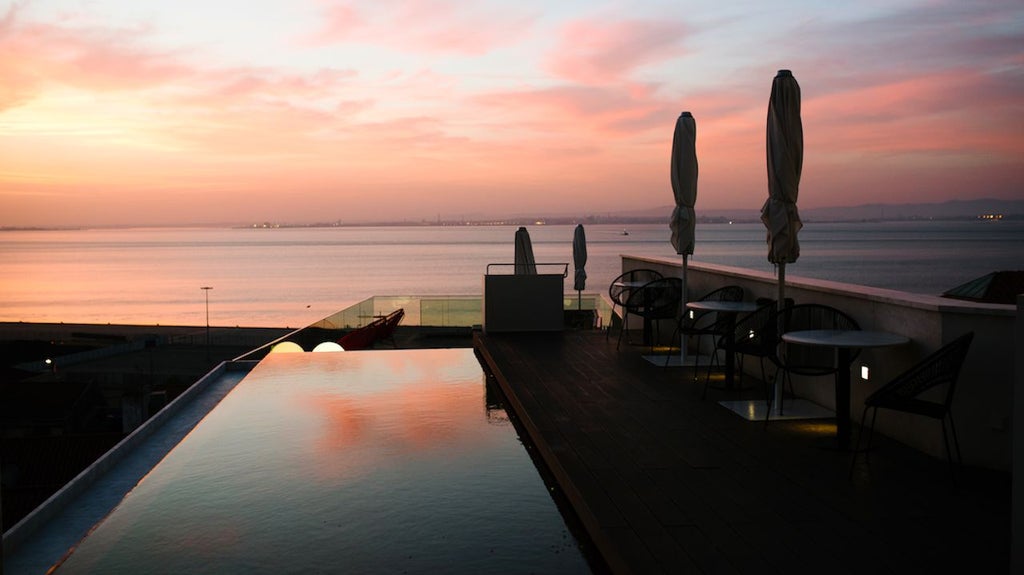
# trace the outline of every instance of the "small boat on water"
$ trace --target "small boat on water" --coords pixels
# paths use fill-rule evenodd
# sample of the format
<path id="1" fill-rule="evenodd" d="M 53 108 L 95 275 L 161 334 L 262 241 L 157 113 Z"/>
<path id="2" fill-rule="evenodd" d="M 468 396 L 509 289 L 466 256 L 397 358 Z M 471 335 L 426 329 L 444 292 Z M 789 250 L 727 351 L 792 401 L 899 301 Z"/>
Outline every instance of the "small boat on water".
<path id="1" fill-rule="evenodd" d="M 384 316 L 379 317 L 368 324 L 350 331 L 340 338 L 337 342 L 345 351 L 371 349 L 377 341 L 390 340 L 394 344 L 393 333 L 405 315 L 404 308 L 400 308 Z"/>
<path id="2" fill-rule="evenodd" d="M 629 232 L 625 229 L 623 229 L 620 235 L 627 236 L 629 235 Z"/>

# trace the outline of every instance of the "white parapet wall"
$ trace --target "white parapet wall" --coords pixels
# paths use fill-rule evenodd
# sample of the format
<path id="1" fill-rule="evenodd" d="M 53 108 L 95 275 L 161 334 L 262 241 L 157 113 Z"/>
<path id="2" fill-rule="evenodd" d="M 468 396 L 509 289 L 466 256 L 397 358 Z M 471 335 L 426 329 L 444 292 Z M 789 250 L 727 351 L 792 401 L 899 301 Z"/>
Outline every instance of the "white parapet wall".
<path id="1" fill-rule="evenodd" d="M 1024 573 L 1024 425 L 1018 425 L 1013 427 L 1012 505 L 1011 573 Z M 1019 422 L 1024 420 L 1024 294 L 1018 294 L 1017 299 L 1017 319 L 1015 323 L 1015 354 L 1013 406 L 1014 419 Z"/>
<path id="2" fill-rule="evenodd" d="M 785 296 L 799 303 L 815 303 L 833 306 L 851 315 L 863 329 L 899 333 L 911 338 L 911 343 L 901 347 L 863 350 L 852 365 L 851 417 L 859 423 L 864 397 L 930 353 L 968 331 L 975 331 L 975 337 L 961 374 L 952 408 L 965 464 L 1010 471 L 1012 463 L 1011 429 L 1015 354 L 1022 353 L 1014 341 L 1017 308 L 1013 305 L 975 303 L 940 297 L 799 277 L 799 263 L 787 266 Z M 723 285 L 739 285 L 745 289 L 745 299 L 778 298 L 778 280 L 773 274 L 746 269 L 691 261 L 688 265 L 687 290 L 691 300 Z M 876 425 L 877 431 L 937 457 L 945 457 L 941 428 L 935 420 L 880 409 Z M 834 392 L 830 378 L 794 378 L 795 393 L 834 410 Z M 667 259 L 622 255 L 622 271 L 640 268 L 656 269 L 667 276 L 681 277 L 681 264 Z M 755 361 L 742 368 L 759 378 L 759 369 Z M 862 365 L 869 368 L 869 380 L 860 379 Z"/>

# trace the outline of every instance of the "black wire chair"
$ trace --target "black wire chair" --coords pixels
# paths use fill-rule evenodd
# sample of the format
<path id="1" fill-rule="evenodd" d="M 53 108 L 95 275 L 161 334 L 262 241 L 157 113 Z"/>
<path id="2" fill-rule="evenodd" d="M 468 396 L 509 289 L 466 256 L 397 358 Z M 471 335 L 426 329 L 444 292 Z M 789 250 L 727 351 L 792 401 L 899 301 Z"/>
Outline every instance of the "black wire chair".
<path id="1" fill-rule="evenodd" d="M 659 321 L 669 319 L 677 322 L 682 296 L 682 281 L 678 278 L 663 278 L 651 281 L 639 288 L 632 291 L 624 306 L 625 311 L 624 316 L 632 315 L 641 317 L 643 321 L 658 329 Z M 653 352 L 654 345 L 660 338 L 660 333 L 656 333 L 651 339 L 650 343 Z M 626 331 L 625 322 L 620 332 L 617 347 L 621 342 L 622 334 Z"/>
<path id="2" fill-rule="evenodd" d="M 662 274 L 656 270 L 641 268 L 625 272 L 614 279 L 609 286 L 609 296 L 612 303 L 612 312 L 614 316 L 616 306 L 621 309 L 620 335 L 626 324 L 628 311 L 625 305 L 632 292 L 651 281 L 662 278 Z M 606 332 L 606 339 L 610 336 L 611 324 L 609 324 L 609 328 Z"/>
<path id="3" fill-rule="evenodd" d="M 713 367 L 717 364 L 718 351 L 730 351 L 739 356 L 759 357 L 762 379 L 767 387 L 765 364 L 766 358 L 778 365 L 775 355 L 777 351 L 778 341 L 776 317 L 777 307 L 774 300 L 759 300 L 760 307 L 736 320 L 731 333 L 725 333 L 716 338 L 712 359 L 709 363 L 702 398 L 705 398 Z"/>
<path id="4" fill-rule="evenodd" d="M 834 350 L 828 347 L 786 343 L 780 347 L 781 352 L 774 355 L 775 362 L 792 391 L 792 374 L 811 376 L 835 375 L 842 369 L 849 369 L 849 363 L 845 365 L 837 365 Z M 781 328 L 781 333 L 806 330 L 860 330 L 859 324 L 847 314 L 833 307 L 820 304 L 798 304 L 786 307 L 776 313 L 773 319 Z M 767 414 L 771 412 L 773 394 L 767 393 L 768 408 Z M 861 353 L 859 349 L 852 351 L 849 357 L 851 363 Z M 777 371 L 776 380 L 781 376 Z M 776 381 L 779 386 L 785 383 Z"/>
<path id="5" fill-rule="evenodd" d="M 854 450 L 850 470 L 852 476 L 868 410 L 872 412 L 865 455 L 869 451 L 878 409 L 882 408 L 914 414 L 940 420 L 947 459 L 950 467 L 951 478 L 955 486 L 955 468 L 946 427 L 947 418 L 958 462 L 962 467 L 962 460 L 951 409 L 957 381 L 975 332 L 968 332 L 942 347 L 868 396 L 862 413 L 861 428 Z M 921 399 L 921 395 L 930 390 L 944 385 L 946 389 L 940 401 Z"/>
<path id="6" fill-rule="evenodd" d="M 732 324 L 731 318 L 724 314 L 706 310 L 688 310 L 684 309 L 672 338 L 674 340 L 677 333 L 680 338 L 680 346 L 687 345 L 687 339 L 691 336 L 697 336 L 697 349 L 700 349 L 701 338 L 708 336 L 714 337 L 723 335 L 729 329 Z M 729 285 L 714 290 L 693 301 L 729 301 L 738 302 L 743 300 L 744 290 L 741 286 Z M 694 378 L 696 379 L 698 373 L 694 369 Z M 666 367 L 669 362 L 666 355 Z"/>

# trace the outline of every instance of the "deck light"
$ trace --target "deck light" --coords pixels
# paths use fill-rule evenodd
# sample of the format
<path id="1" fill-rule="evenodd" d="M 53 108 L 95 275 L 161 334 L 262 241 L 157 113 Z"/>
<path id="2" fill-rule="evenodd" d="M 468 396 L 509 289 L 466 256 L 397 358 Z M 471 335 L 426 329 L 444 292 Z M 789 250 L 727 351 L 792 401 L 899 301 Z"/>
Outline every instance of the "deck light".
<path id="1" fill-rule="evenodd" d="M 861 379 L 866 381 L 869 380 L 869 367 L 866 365 L 862 364 L 861 367 Z"/>
<path id="2" fill-rule="evenodd" d="M 277 344 L 272 347 L 269 353 L 300 353 L 304 351 L 300 345 L 294 342 L 289 341 L 285 341 Z"/>
<path id="3" fill-rule="evenodd" d="M 337 343 L 332 341 L 326 341 L 318 344 L 313 348 L 312 352 L 329 352 L 344 351 L 343 347 Z"/>

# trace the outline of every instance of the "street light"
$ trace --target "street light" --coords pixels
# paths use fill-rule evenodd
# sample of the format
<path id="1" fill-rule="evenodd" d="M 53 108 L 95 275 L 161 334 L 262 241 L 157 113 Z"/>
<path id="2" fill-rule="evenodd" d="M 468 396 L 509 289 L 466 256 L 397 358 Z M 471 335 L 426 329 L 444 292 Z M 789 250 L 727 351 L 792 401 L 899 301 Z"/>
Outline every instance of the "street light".
<path id="1" fill-rule="evenodd" d="M 210 335 L 209 312 L 209 291 L 214 288 L 210 286 L 204 286 L 200 288 L 205 292 L 206 308 L 206 343 L 207 359 L 209 362 L 210 348 Z"/>

